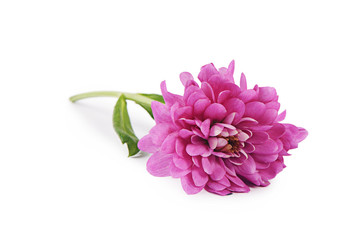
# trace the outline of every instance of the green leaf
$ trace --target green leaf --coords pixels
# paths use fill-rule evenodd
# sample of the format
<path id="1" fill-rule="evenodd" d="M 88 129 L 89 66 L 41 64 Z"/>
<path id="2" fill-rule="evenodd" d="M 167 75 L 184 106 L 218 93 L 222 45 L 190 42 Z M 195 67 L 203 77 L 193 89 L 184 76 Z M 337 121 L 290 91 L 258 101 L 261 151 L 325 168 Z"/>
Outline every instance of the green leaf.
<path id="1" fill-rule="evenodd" d="M 157 101 L 163 103 L 165 103 L 163 96 L 158 94 L 148 94 L 140 93 L 140 95 L 144 96 Z"/>
<path id="2" fill-rule="evenodd" d="M 158 101 L 162 103 L 164 103 L 164 99 L 163 99 L 162 95 L 154 94 L 142 94 L 140 93 L 136 94 L 132 94 L 126 93 L 125 96 L 126 99 L 134 101 L 136 103 L 145 109 L 149 114 L 152 118 L 154 118 L 151 107 L 151 102 L 154 101 Z"/>
<path id="3" fill-rule="evenodd" d="M 115 130 L 120 138 L 123 144 L 126 143 L 128 148 L 129 154 L 129 156 L 133 156 L 139 152 L 140 151 L 137 146 L 137 144 L 139 140 L 135 134 L 131 124 L 127 108 L 126 97 L 122 94 L 119 98 L 115 106 L 113 114 L 113 126 Z"/>

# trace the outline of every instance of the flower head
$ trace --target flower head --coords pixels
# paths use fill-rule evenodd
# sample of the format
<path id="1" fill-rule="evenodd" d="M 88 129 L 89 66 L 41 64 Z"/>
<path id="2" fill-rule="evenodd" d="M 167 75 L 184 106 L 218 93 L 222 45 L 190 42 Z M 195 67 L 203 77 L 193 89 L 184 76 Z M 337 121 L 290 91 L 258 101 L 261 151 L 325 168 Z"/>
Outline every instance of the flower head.
<path id="1" fill-rule="evenodd" d="M 235 84 L 233 79 L 234 67 L 234 60 L 227 68 L 216 69 L 213 64 L 203 66 L 198 76 L 201 86 L 196 82 L 190 73 L 184 72 L 180 74 L 181 81 L 185 88 L 183 96 L 173 94 L 167 91 L 165 80 L 160 84 L 165 104 L 156 101 L 152 102 L 152 109 L 156 123 L 149 133 L 139 141 L 138 145 L 141 150 L 152 153 L 147 163 L 147 169 L 153 176 L 170 176 L 181 179 L 182 186 L 186 193 L 194 194 L 199 192 L 203 189 L 221 195 L 225 195 L 235 192 L 248 192 L 251 186 L 267 186 L 270 179 L 274 178 L 285 166 L 283 157 L 289 155 L 288 150 L 295 148 L 308 135 L 306 130 L 290 124 L 279 123 L 285 118 L 286 112 L 278 113 L 280 107 L 276 90 L 271 87 L 260 87 L 256 86 L 252 89 L 247 89 L 246 79 L 243 73 L 240 79 L 240 87 Z"/>

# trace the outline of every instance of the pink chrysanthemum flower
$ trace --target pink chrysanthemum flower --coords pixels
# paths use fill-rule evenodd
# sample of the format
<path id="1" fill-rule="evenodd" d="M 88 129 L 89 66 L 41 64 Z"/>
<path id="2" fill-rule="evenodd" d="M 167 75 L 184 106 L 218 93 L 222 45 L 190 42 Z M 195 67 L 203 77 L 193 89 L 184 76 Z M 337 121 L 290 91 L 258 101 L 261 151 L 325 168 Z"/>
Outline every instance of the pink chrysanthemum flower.
<path id="1" fill-rule="evenodd" d="M 288 150 L 297 148 L 299 142 L 307 136 L 307 130 L 289 124 L 279 123 L 285 118 L 286 112 L 278 113 L 280 107 L 276 90 L 271 87 L 260 87 L 256 86 L 252 89 L 247 89 L 245 75 L 241 74 L 240 87 L 235 84 L 233 79 L 234 61 L 226 68 L 216 69 L 212 63 L 202 67 L 198 77 L 201 82 L 201 87 L 194 80 L 192 74 L 185 72 L 180 74 L 181 81 L 185 88 L 183 97 L 167 92 L 165 80 L 160 84 L 165 104 L 156 101 L 152 102 L 152 109 L 156 123 L 149 133 L 139 141 L 138 146 L 142 150 L 152 154 L 147 163 L 147 169 L 153 176 L 170 176 L 181 179 L 182 186 L 186 193 L 194 195 L 203 189 L 221 195 L 225 195 L 235 192 L 250 192 L 250 186 L 267 186 L 270 180 L 285 167 L 283 157 L 288 155 Z"/>

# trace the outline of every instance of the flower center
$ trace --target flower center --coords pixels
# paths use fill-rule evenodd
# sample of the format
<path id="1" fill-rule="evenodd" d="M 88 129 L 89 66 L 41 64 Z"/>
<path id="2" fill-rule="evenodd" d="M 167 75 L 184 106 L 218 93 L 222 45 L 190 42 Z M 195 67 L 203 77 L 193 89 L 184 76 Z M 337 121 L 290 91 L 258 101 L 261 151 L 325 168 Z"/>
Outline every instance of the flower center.
<path id="1" fill-rule="evenodd" d="M 241 148 L 241 144 L 239 140 L 236 135 L 232 135 L 234 136 L 224 137 L 223 138 L 228 142 L 225 147 L 220 150 L 224 152 L 227 153 L 231 153 L 233 154 L 239 152 Z"/>

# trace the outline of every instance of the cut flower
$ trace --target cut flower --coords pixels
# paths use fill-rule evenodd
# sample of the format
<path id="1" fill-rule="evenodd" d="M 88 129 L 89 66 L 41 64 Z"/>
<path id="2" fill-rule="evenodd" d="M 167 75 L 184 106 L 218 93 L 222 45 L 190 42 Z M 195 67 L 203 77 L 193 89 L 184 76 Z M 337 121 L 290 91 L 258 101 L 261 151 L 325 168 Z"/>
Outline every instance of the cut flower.
<path id="1" fill-rule="evenodd" d="M 180 74 L 181 81 L 185 88 L 183 96 L 178 95 L 168 92 L 164 81 L 160 84 L 165 104 L 154 100 L 151 104 L 152 111 L 156 124 L 138 143 L 139 149 L 152 154 L 147 163 L 147 169 L 152 175 L 161 177 L 168 176 L 181 179 L 181 183 L 185 192 L 189 194 L 195 194 L 204 189 L 209 192 L 221 195 L 226 195 L 236 192 L 249 192 L 251 186 L 269 186 L 269 180 L 275 177 L 284 167 L 284 156 L 289 155 L 287 151 L 298 147 L 298 143 L 307 137 L 307 130 L 290 124 L 280 123 L 286 117 L 286 112 L 278 113 L 280 107 L 276 90 L 271 87 L 260 87 L 256 86 L 252 89 L 247 89 L 245 74 L 241 74 L 240 87 L 234 83 L 234 61 L 226 68 L 216 69 L 213 64 L 203 66 L 198 76 L 201 84 L 198 84 L 190 73 L 184 72 Z"/>

